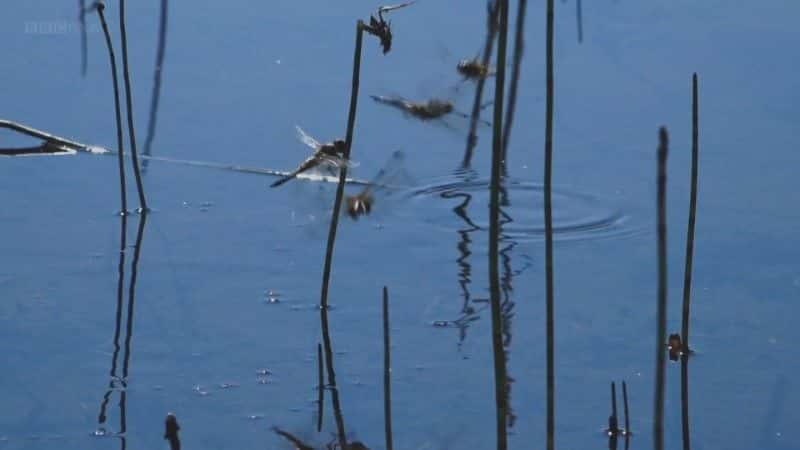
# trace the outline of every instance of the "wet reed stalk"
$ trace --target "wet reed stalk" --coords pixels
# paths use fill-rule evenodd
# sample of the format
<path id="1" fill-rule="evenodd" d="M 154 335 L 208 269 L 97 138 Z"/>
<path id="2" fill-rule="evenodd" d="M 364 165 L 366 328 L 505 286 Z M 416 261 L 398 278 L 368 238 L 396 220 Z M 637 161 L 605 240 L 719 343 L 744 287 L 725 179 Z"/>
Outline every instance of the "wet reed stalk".
<path id="1" fill-rule="evenodd" d="M 324 379 L 323 359 L 322 350 L 322 344 L 318 343 L 317 348 L 318 376 L 318 396 L 317 403 L 318 407 L 317 424 L 317 432 L 321 432 L 323 419 L 324 401 L 324 390 L 325 392 Z"/>
<path id="2" fill-rule="evenodd" d="M 622 383 L 623 402 L 624 410 L 624 424 L 626 436 L 630 434 L 629 413 L 628 400 L 626 383 L 624 380 Z"/>
<path id="3" fill-rule="evenodd" d="M 331 265 L 342 201 L 347 172 L 347 166 L 340 168 L 340 173 L 329 231 L 324 264 L 320 304 L 320 308 L 327 308 Z M 350 160 L 353 132 L 355 122 L 360 78 L 360 68 L 364 23 L 359 20 L 356 27 L 356 38 L 354 54 L 351 95 L 345 143 L 345 159 Z"/>
<path id="4" fill-rule="evenodd" d="M 666 216 L 666 183 L 667 179 L 666 168 L 668 149 L 668 135 L 665 127 L 661 127 L 659 131 L 658 163 L 657 174 L 657 198 L 658 274 L 656 353 L 654 416 L 653 432 L 654 438 L 654 449 L 663 450 L 664 381 L 665 372 L 667 292 Z"/>
<path id="5" fill-rule="evenodd" d="M 691 291 L 693 257 L 694 247 L 694 237 L 696 218 L 698 171 L 699 133 L 698 94 L 698 80 L 696 72 L 692 79 L 692 151 L 691 184 L 690 204 L 687 235 L 682 312 L 682 333 L 683 353 L 688 353 L 690 349 L 689 342 L 689 326 Z"/>
<path id="6" fill-rule="evenodd" d="M 147 156 L 151 155 L 153 141 L 155 136 L 158 108 L 159 106 L 163 68 L 165 53 L 167 31 L 168 19 L 168 0 L 161 0 L 158 46 L 156 57 L 154 72 L 154 76 L 151 99 L 147 132 L 143 151 L 143 155 Z M 143 170 L 145 168 L 148 160 L 143 160 Z"/>
<path id="7" fill-rule="evenodd" d="M 553 254 L 552 197 L 552 151 L 553 129 L 554 85 L 553 51 L 554 39 L 554 0 L 547 0 L 546 25 L 546 113 L 544 171 L 544 204 L 545 238 L 546 300 L 546 382 L 547 396 L 546 401 L 547 421 L 546 428 L 547 450 L 554 450 L 554 432 L 555 426 L 554 407 L 555 385 L 554 362 L 554 305 Z"/>
<path id="8" fill-rule="evenodd" d="M 127 214 L 126 186 L 124 164 L 124 153 L 123 132 L 120 101 L 118 73 L 115 55 L 109 29 L 104 14 L 105 4 L 101 2 L 97 4 L 97 10 L 104 33 L 106 45 L 108 50 L 111 70 L 114 93 L 116 128 L 117 133 L 118 163 L 120 185 L 121 205 L 121 214 Z"/>
<path id="9" fill-rule="evenodd" d="M 482 96 L 486 77 L 480 77 L 476 85 L 475 98 L 470 116 L 470 122 L 465 153 L 461 166 L 465 168 L 470 166 L 474 148 L 477 143 L 477 136 L 476 132 L 480 114 L 482 101 Z M 482 56 L 481 64 L 485 67 L 489 68 L 491 60 L 492 52 L 497 31 L 497 17 L 498 11 L 497 2 L 500 0 L 488 0 L 489 7 L 487 17 L 487 34 Z"/>
<path id="10" fill-rule="evenodd" d="M 518 0 L 518 8 L 516 20 L 512 73 L 509 88 L 508 103 L 503 127 L 504 126 L 502 138 L 502 149 L 503 173 L 505 173 L 507 157 L 507 152 L 515 110 L 522 57 L 524 53 L 524 25 L 527 0 Z"/>
<path id="11" fill-rule="evenodd" d="M 383 341 L 384 363 L 383 379 L 384 383 L 384 408 L 385 430 L 385 444 L 387 450 L 393 450 L 391 407 L 391 366 L 390 343 L 389 308 L 388 303 L 389 299 L 387 286 L 383 286 L 383 302 L 382 306 L 383 312 Z"/>
<path id="12" fill-rule="evenodd" d="M 128 60 L 127 41 L 125 14 L 125 0 L 120 0 L 119 6 L 120 10 L 120 27 L 124 81 L 125 85 L 128 128 L 132 160 L 140 203 L 140 210 L 144 211 L 148 210 L 141 177 L 136 144 L 134 123 L 133 118 L 132 92 Z"/>
<path id="13" fill-rule="evenodd" d="M 86 78 L 88 63 L 88 42 L 86 26 L 86 7 L 85 0 L 79 0 L 79 14 L 80 34 L 81 56 L 81 71 L 82 77 Z"/>
<path id="14" fill-rule="evenodd" d="M 492 335 L 495 384 L 496 412 L 496 433 L 498 450 L 507 449 L 507 419 L 508 415 L 505 352 L 503 346 L 503 323 L 500 288 L 499 270 L 500 200 L 500 188 L 502 173 L 502 130 L 507 34 L 508 0 L 498 0 L 497 4 L 499 21 L 498 26 L 499 37 L 498 42 L 497 71 L 495 79 L 495 93 L 493 135 L 490 202 L 489 251 L 489 276 L 491 301 Z"/>
<path id="15" fill-rule="evenodd" d="M 340 169 L 340 173 L 329 231 L 324 264 L 320 303 L 321 317 L 323 332 L 323 341 L 326 358 L 326 364 L 335 418 L 337 425 L 339 444 L 341 448 L 347 448 L 344 423 L 339 402 L 338 393 L 335 382 L 335 375 L 332 359 L 333 352 L 329 333 L 327 312 L 328 308 L 328 298 L 330 275 L 334 247 L 341 208 L 347 171 L 346 165 Z M 356 26 L 356 37 L 354 53 L 351 95 L 345 143 L 345 159 L 349 160 L 350 156 L 356 115 L 360 77 L 360 67 L 363 37 L 365 26 L 360 19 Z"/>
<path id="16" fill-rule="evenodd" d="M 616 389 L 615 382 L 611 382 L 611 396 L 612 412 L 612 416 L 614 419 L 614 430 L 610 430 L 615 434 L 618 432 L 617 421 L 618 416 L 617 411 L 616 393 Z"/>

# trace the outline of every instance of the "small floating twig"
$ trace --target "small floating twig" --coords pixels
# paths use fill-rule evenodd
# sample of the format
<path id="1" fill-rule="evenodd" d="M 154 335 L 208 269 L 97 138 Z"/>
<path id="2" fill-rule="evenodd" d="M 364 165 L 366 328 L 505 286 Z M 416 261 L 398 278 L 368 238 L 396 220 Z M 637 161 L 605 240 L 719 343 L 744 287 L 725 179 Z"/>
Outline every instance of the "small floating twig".
<path id="1" fill-rule="evenodd" d="M 656 354 L 655 389 L 653 434 L 655 450 L 663 450 L 663 444 L 664 383 L 665 373 L 665 354 L 667 299 L 667 277 L 666 216 L 666 185 L 667 177 L 666 168 L 668 152 L 668 136 L 666 127 L 661 127 L 659 131 L 659 137 L 657 173 L 657 236 L 658 272 Z"/>

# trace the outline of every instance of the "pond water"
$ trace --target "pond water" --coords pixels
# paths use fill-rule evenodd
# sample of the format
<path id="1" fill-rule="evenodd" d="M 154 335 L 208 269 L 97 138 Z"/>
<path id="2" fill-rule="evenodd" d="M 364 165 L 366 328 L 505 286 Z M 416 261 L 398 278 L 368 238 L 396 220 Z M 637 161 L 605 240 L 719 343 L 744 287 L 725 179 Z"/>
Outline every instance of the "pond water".
<path id="1" fill-rule="evenodd" d="M 800 449 L 797 354 L 800 281 L 797 192 L 799 102 L 797 1 L 733 3 L 716 0 L 707 3 L 582 2 L 583 43 L 577 43 L 575 2 L 556 2 L 556 110 L 554 160 L 557 448 L 605 448 L 610 381 L 628 381 L 633 448 L 651 448 L 656 288 L 655 215 L 655 151 L 658 125 L 668 126 L 671 140 L 668 188 L 669 332 L 679 332 L 689 185 L 692 72 L 700 74 L 700 175 L 691 326 L 690 405 L 694 449 Z M 274 177 L 150 160 L 143 180 L 152 210 L 142 228 L 139 215 L 128 216 L 122 302 L 118 304 L 121 222 L 115 157 L 79 153 L 73 156 L 0 158 L 0 449 L 97 448 L 165 448 L 163 419 L 168 410 L 177 413 L 184 449 L 291 448 L 270 429 L 276 425 L 320 446 L 336 431 L 328 396 L 322 434 L 315 430 L 320 281 L 335 184 L 299 180 L 270 190 Z M 355 177 L 368 180 L 398 148 L 414 181 L 374 205 L 371 216 L 340 221 L 331 280 L 329 322 L 343 418 L 349 436 L 377 449 L 383 446 L 381 287 L 390 290 L 394 437 L 396 448 L 492 448 L 495 444 L 495 409 L 488 271 L 488 192 L 490 133 L 482 131 L 471 171 L 457 171 L 465 143 L 460 124 L 419 123 L 369 99 L 369 94 L 424 98 L 456 84 L 455 64 L 482 48 L 485 17 L 484 3 L 422 2 L 392 14 L 394 49 L 385 57 L 372 37 L 365 41 L 353 152 Z M 170 1 L 169 35 L 154 156 L 289 171 L 309 150 L 294 137 L 295 124 L 322 141 L 344 135 L 349 95 L 355 20 L 375 12 L 375 2 L 196 2 Z M 516 120 L 509 151 L 504 230 L 500 245 L 512 420 L 508 435 L 510 448 L 545 448 L 544 259 L 542 201 L 544 98 L 544 3 L 532 2 L 527 9 L 526 48 Z M 7 6 L 0 17 L 0 117 L 91 144 L 115 148 L 112 84 L 97 16 L 88 14 L 88 73 L 82 78 L 77 5 L 36 0 Z M 145 137 L 157 38 L 159 2 L 128 2 L 128 29 L 139 149 Z M 666 448 L 677 448 L 681 441 L 680 365 L 667 364 Z M 117 35 L 117 2 L 108 2 L 107 15 Z M 0 146 L 30 143 L 3 131 Z M 138 205 L 129 170 L 129 205 Z M 469 109 L 470 94 L 457 98 L 457 108 Z M 137 254 L 135 291 L 128 290 Z"/>

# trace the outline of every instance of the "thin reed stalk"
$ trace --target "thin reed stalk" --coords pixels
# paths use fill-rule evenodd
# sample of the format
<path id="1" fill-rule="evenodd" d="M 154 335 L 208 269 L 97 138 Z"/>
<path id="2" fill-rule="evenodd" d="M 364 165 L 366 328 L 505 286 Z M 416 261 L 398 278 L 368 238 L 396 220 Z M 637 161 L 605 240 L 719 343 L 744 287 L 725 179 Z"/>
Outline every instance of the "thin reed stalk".
<path id="1" fill-rule="evenodd" d="M 391 365 L 390 342 L 389 299 L 387 286 L 383 286 L 383 302 L 382 306 L 383 312 L 383 341 L 384 363 L 383 377 L 384 385 L 384 410 L 385 432 L 385 444 L 387 450 L 393 450 L 391 407 Z"/>
<path id="2" fill-rule="evenodd" d="M 507 422 L 508 414 L 506 372 L 506 359 L 503 344 L 503 324 L 499 270 L 500 208 L 500 188 L 502 173 L 502 131 L 506 52 L 507 47 L 508 0 L 497 0 L 498 31 L 499 35 L 498 42 L 497 69 L 495 80 L 495 92 L 491 178 L 489 242 L 489 272 L 492 327 L 492 336 L 495 382 L 497 450 L 507 449 Z"/>
<path id="3" fill-rule="evenodd" d="M 470 167 L 474 149 L 477 143 L 477 127 L 482 104 L 482 96 L 486 77 L 479 77 L 476 85 L 475 98 L 470 116 L 470 122 L 465 153 L 462 162 L 462 168 Z M 488 0 L 487 27 L 487 34 L 482 56 L 481 64 L 485 67 L 489 67 L 491 60 L 492 52 L 497 31 L 498 0 Z"/>
<path id="4" fill-rule="evenodd" d="M 582 0 L 576 0 L 576 16 L 577 28 L 578 42 L 579 44 L 583 42 L 583 33 L 582 10 Z"/>
<path id="5" fill-rule="evenodd" d="M 546 376 L 547 396 L 546 401 L 547 419 L 546 432 L 547 438 L 546 446 L 547 450 L 553 450 L 555 443 L 555 413 L 554 408 L 555 390 L 554 353 L 554 298 L 553 249 L 552 200 L 552 152 L 553 130 L 554 88 L 553 46 L 554 42 L 554 0 L 547 0 L 546 37 L 546 109 L 544 179 L 544 209 L 545 231 L 546 307 Z"/>
<path id="6" fill-rule="evenodd" d="M 88 63 L 88 42 L 86 26 L 86 7 L 85 0 L 79 0 L 79 15 L 80 35 L 81 57 L 81 71 L 82 77 L 86 78 Z"/>
<path id="7" fill-rule="evenodd" d="M 165 54 L 168 20 L 168 0 L 161 0 L 158 46 L 156 57 L 154 72 L 154 77 L 152 90 L 147 133 L 143 151 L 143 155 L 149 156 L 152 152 L 152 146 L 155 136 L 157 117 L 161 91 L 163 68 Z M 145 170 L 148 160 L 145 159 L 142 164 Z"/>
<path id="8" fill-rule="evenodd" d="M 335 374 L 332 361 L 333 353 L 328 324 L 328 299 L 330 275 L 332 264 L 332 259 L 344 191 L 347 170 L 346 166 L 340 169 L 340 173 L 328 236 L 323 272 L 320 303 L 321 321 L 323 332 L 323 341 L 326 358 L 326 363 L 335 419 L 337 424 L 339 444 L 342 448 L 347 448 L 344 423 L 335 382 Z M 365 26 L 360 19 L 356 25 L 356 39 L 354 53 L 351 95 L 345 143 L 345 160 L 350 158 L 357 106 L 360 77 L 360 68 L 363 37 Z"/>
<path id="9" fill-rule="evenodd" d="M 323 357 L 322 352 L 322 344 L 318 342 L 317 349 L 318 375 L 318 395 L 317 404 L 318 408 L 317 421 L 317 432 L 321 432 L 322 428 L 324 404 L 324 393 L 325 389 L 324 380 Z"/>
<path id="10" fill-rule="evenodd" d="M 626 382 L 624 380 L 622 383 L 623 402 L 624 408 L 624 423 L 625 431 L 626 436 L 631 434 L 629 421 L 629 414 L 628 399 Z"/>
<path id="11" fill-rule="evenodd" d="M 611 433 L 616 434 L 618 433 L 618 416 L 617 412 L 616 391 L 616 387 L 615 382 L 611 382 L 611 401 L 612 409 L 609 430 Z"/>
<path id="12" fill-rule="evenodd" d="M 658 277 L 657 312 L 656 356 L 653 435 L 654 439 L 654 449 L 663 450 L 664 380 L 665 374 L 667 291 L 666 205 L 666 186 L 667 178 L 666 167 L 668 152 L 668 135 L 666 127 L 661 127 L 659 131 L 658 163 L 657 176 L 657 193 Z"/>
<path id="13" fill-rule="evenodd" d="M 140 210 L 145 211 L 149 210 L 146 200 L 142 183 L 136 143 L 133 115 L 132 92 L 128 58 L 126 25 L 125 14 L 125 0 L 120 0 L 119 6 L 120 10 L 120 27 L 124 81 L 125 85 L 128 127 L 131 153 L 133 166 L 140 203 Z"/>
<path id="14" fill-rule="evenodd" d="M 682 341 L 683 345 L 681 361 L 681 384 L 682 424 L 683 450 L 690 450 L 689 401 L 688 359 L 691 351 L 689 344 L 689 329 L 692 270 L 694 246 L 694 235 L 696 216 L 698 172 L 699 134 L 698 78 L 695 72 L 692 78 L 692 156 L 691 181 L 690 208 L 688 226 L 682 312 Z"/>
<path id="15" fill-rule="evenodd" d="M 503 126 L 504 126 L 502 138 L 502 150 L 503 172 L 506 173 L 507 161 L 507 151 L 510 139 L 510 135 L 514 117 L 519 79 L 521 71 L 521 63 L 524 52 L 524 26 L 527 0 L 518 0 L 518 8 L 516 20 L 512 73 L 509 88 L 508 103 Z"/>
<path id="16" fill-rule="evenodd" d="M 694 238 L 696 218 L 698 174 L 699 132 L 698 91 L 698 80 L 696 72 L 692 80 L 692 154 L 690 206 L 687 233 L 687 237 L 682 312 L 682 331 L 683 353 L 689 353 L 690 349 L 689 342 L 689 327 L 692 273 L 694 246 Z"/>
<path id="17" fill-rule="evenodd" d="M 117 136 L 119 180 L 120 180 L 121 212 L 124 215 L 128 213 L 127 206 L 127 200 L 124 164 L 124 149 L 120 101 L 119 86 L 117 64 L 110 33 L 104 13 L 105 7 L 104 3 L 98 2 L 96 7 L 104 33 L 106 45 L 108 50 L 112 76 L 114 95 L 116 128 Z"/>

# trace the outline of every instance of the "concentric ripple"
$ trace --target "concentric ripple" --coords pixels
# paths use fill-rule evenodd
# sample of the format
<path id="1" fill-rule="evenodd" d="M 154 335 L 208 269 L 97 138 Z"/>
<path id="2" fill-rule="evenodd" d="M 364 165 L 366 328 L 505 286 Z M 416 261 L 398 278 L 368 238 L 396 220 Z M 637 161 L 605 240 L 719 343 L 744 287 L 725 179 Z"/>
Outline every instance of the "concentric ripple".
<path id="1" fill-rule="evenodd" d="M 558 240 L 584 240 L 631 236 L 638 231 L 630 225 L 630 218 L 621 211 L 611 206 L 611 202 L 590 194 L 554 187 L 552 194 L 554 238 Z M 459 220 L 434 220 L 435 224 L 443 226 L 449 230 L 458 231 L 470 227 L 488 230 L 488 220 L 490 191 L 488 179 L 472 179 L 434 184 L 413 190 L 410 195 L 417 198 L 437 197 L 450 203 L 449 214 L 457 216 Z M 542 184 L 517 181 L 507 179 L 501 192 L 501 214 L 502 236 L 517 241 L 544 241 L 544 193 Z"/>

